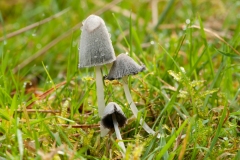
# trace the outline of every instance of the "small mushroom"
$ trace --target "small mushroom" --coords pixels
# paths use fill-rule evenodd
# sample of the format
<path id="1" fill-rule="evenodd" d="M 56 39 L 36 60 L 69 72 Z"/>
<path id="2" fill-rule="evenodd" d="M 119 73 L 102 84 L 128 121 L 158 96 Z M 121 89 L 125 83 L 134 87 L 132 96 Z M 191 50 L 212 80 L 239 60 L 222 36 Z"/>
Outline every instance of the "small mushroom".
<path id="1" fill-rule="evenodd" d="M 121 140 L 118 143 L 118 144 L 121 148 L 124 156 L 126 152 L 126 149 L 123 142 L 122 143 L 122 138 L 120 132 L 119 127 L 123 127 L 126 123 L 127 119 L 122 110 L 118 104 L 114 102 L 111 102 L 105 107 L 103 116 L 101 122 L 102 126 L 109 129 L 114 129 L 118 140 Z"/>
<path id="2" fill-rule="evenodd" d="M 125 95 L 132 111 L 135 117 L 137 118 L 138 112 L 138 110 L 131 96 L 130 91 L 128 85 L 128 76 L 130 75 L 134 75 L 145 70 L 145 66 L 143 65 L 141 66 L 136 63 L 132 58 L 127 55 L 122 53 L 123 54 L 118 55 L 116 59 L 113 64 L 109 73 L 105 78 L 106 79 L 110 80 L 121 79 L 122 77 Z M 155 135 L 155 131 L 154 131 L 146 124 L 142 118 L 140 120 L 140 124 L 142 125 L 146 132 Z"/>
<path id="3" fill-rule="evenodd" d="M 98 16 L 94 15 L 90 15 L 83 23 L 81 36 L 80 39 L 79 60 L 80 58 L 79 68 L 90 67 L 95 67 L 96 79 L 97 96 L 98 106 L 98 113 L 101 118 L 103 113 L 105 107 L 104 96 L 104 89 L 102 77 L 101 68 L 104 64 L 112 63 L 116 59 L 115 54 L 110 38 L 110 36 L 103 20 L 103 19 Z M 107 130 L 103 131 L 102 127 L 101 129 L 101 136 L 102 136 L 106 135 L 108 131 Z"/>

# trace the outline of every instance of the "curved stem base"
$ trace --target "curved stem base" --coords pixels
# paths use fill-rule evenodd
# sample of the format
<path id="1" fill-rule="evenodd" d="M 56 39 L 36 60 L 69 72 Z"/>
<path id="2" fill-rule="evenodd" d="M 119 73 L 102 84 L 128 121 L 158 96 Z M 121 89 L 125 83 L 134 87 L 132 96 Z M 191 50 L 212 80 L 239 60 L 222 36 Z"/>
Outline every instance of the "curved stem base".
<path id="1" fill-rule="evenodd" d="M 132 111 L 135 117 L 136 119 L 138 115 L 138 110 L 134 102 L 133 101 L 133 100 L 130 93 L 127 81 L 127 77 L 124 77 L 123 80 L 123 86 L 125 94 L 126 97 Z M 140 123 L 144 129 L 147 133 L 155 135 L 155 131 L 154 131 L 146 124 L 142 118 L 140 119 Z"/>

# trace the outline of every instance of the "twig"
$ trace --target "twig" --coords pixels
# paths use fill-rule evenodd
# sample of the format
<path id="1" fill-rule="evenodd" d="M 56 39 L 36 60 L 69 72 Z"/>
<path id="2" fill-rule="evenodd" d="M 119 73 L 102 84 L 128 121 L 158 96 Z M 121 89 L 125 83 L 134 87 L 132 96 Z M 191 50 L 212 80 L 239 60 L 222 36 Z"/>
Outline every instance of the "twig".
<path id="1" fill-rule="evenodd" d="M 210 33 L 220 40 L 221 41 L 230 47 L 236 54 L 240 55 L 240 53 L 233 47 L 221 37 L 216 33 L 209 29 L 203 28 L 204 31 Z M 201 27 L 196 25 L 192 25 L 191 27 L 190 25 L 190 28 L 194 28 L 201 29 Z"/>
<path id="2" fill-rule="evenodd" d="M 36 102 L 36 101 L 44 99 L 46 97 L 54 91 L 60 87 L 66 84 L 67 82 L 68 81 L 64 81 L 60 83 L 48 90 L 41 95 L 37 97 L 38 98 L 27 106 L 26 107 L 27 109 L 31 109 L 31 108 Z"/>
<path id="3" fill-rule="evenodd" d="M 82 23 L 79 23 L 72 28 L 60 36 L 55 39 L 49 43 L 47 45 L 37 52 L 32 56 L 28 58 L 21 63 L 16 67 L 13 69 L 13 73 L 17 73 L 18 71 L 19 70 L 23 68 L 31 62 L 37 58 L 45 53 L 51 48 L 61 41 L 62 40 L 67 37 L 71 34 L 76 30 L 80 28 L 81 24 Z"/>
<path id="4" fill-rule="evenodd" d="M 60 126 L 65 127 L 79 128 L 99 128 L 100 125 L 98 124 L 81 124 L 83 125 L 78 124 L 74 125 L 64 124 L 59 124 Z"/>
<path id="5" fill-rule="evenodd" d="M 152 25 L 155 26 L 157 25 L 158 21 L 158 0 L 153 0 L 149 3 L 151 3 L 152 13 Z"/>
<path id="6" fill-rule="evenodd" d="M 111 9 L 117 7 L 115 5 L 121 2 L 123 0 L 114 0 L 116 1 L 111 1 L 113 2 L 106 4 L 100 2 L 102 1 L 93 1 L 95 2 L 99 4 L 99 5 L 103 5 L 104 7 L 95 12 L 94 14 L 99 15 L 102 13 L 103 13 L 108 10 L 113 10 Z"/>
<path id="7" fill-rule="evenodd" d="M 144 23 L 144 19 L 143 19 L 139 17 L 137 17 L 137 15 L 133 13 L 132 13 L 128 10 L 120 8 L 122 7 L 115 6 L 111 6 L 111 8 L 109 8 L 110 10 L 117 13 L 122 13 L 120 14 L 126 17 L 129 17 L 131 13 L 131 18 L 134 20 L 138 20 L 138 23 L 141 25 L 145 24 Z M 101 1 L 94 1 L 95 3 L 93 4 L 97 5 L 102 6 L 105 4 Z M 118 1 L 116 2 L 118 2 L 122 1 L 120 0 Z"/>
<path id="8" fill-rule="evenodd" d="M 26 109 L 26 112 L 31 113 L 39 112 L 44 113 L 60 113 L 60 110 L 47 110 L 39 109 L 41 110 L 35 109 Z M 25 111 L 21 109 L 17 109 L 17 112 L 23 112 Z"/>

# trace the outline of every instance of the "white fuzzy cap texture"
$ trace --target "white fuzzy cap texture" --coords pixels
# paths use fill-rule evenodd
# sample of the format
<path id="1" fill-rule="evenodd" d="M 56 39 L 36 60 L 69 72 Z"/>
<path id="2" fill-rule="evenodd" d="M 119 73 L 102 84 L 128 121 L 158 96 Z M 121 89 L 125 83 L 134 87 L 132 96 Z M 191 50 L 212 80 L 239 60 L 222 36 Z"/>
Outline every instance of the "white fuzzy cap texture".
<path id="1" fill-rule="evenodd" d="M 80 61 L 79 68 L 88 67 L 99 66 L 113 62 L 116 59 L 115 54 L 110 37 L 110 36 L 103 20 L 103 19 L 98 16 L 94 15 L 90 15 L 83 23 L 81 36 L 80 39 L 80 50 L 79 48 L 80 53 L 79 55 Z"/>
<path id="2" fill-rule="evenodd" d="M 138 65 L 132 58 L 127 55 L 123 53 L 119 55 L 118 55 L 116 59 L 113 64 L 109 73 L 106 77 L 106 79 L 111 80 L 117 79 L 121 79 L 122 77 L 130 75 L 134 75 L 145 70 L 145 66 L 143 65 Z"/>

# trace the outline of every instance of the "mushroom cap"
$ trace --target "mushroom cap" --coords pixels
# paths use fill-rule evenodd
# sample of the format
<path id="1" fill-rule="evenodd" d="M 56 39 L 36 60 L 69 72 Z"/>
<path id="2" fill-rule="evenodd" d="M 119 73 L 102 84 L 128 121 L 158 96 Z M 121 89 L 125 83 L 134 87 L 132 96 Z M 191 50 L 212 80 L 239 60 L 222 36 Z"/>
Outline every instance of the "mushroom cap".
<path id="1" fill-rule="evenodd" d="M 116 59 L 113 64 L 109 73 L 105 78 L 106 79 L 111 80 L 120 79 L 125 76 L 132 75 L 134 75 L 145 70 L 145 66 L 143 65 L 138 65 L 132 58 L 127 55 L 123 53 L 119 55 L 118 55 Z"/>
<path id="2" fill-rule="evenodd" d="M 122 110 L 118 104 L 114 102 L 111 102 L 105 107 L 104 111 L 103 116 L 101 120 L 101 122 L 104 127 L 109 129 L 113 129 L 114 127 L 114 126 L 112 118 L 112 114 L 115 113 L 115 114 L 118 124 L 119 127 L 123 127 L 125 124 L 127 120 L 127 119 Z"/>
<path id="3" fill-rule="evenodd" d="M 114 50 L 110 38 L 110 34 L 109 34 L 104 22 L 103 19 L 98 16 L 94 15 L 90 15 L 83 23 L 81 37 L 80 37 L 79 62 L 80 60 L 79 68 L 88 67 L 98 66 L 110 63 L 112 62 L 116 59 Z"/>

